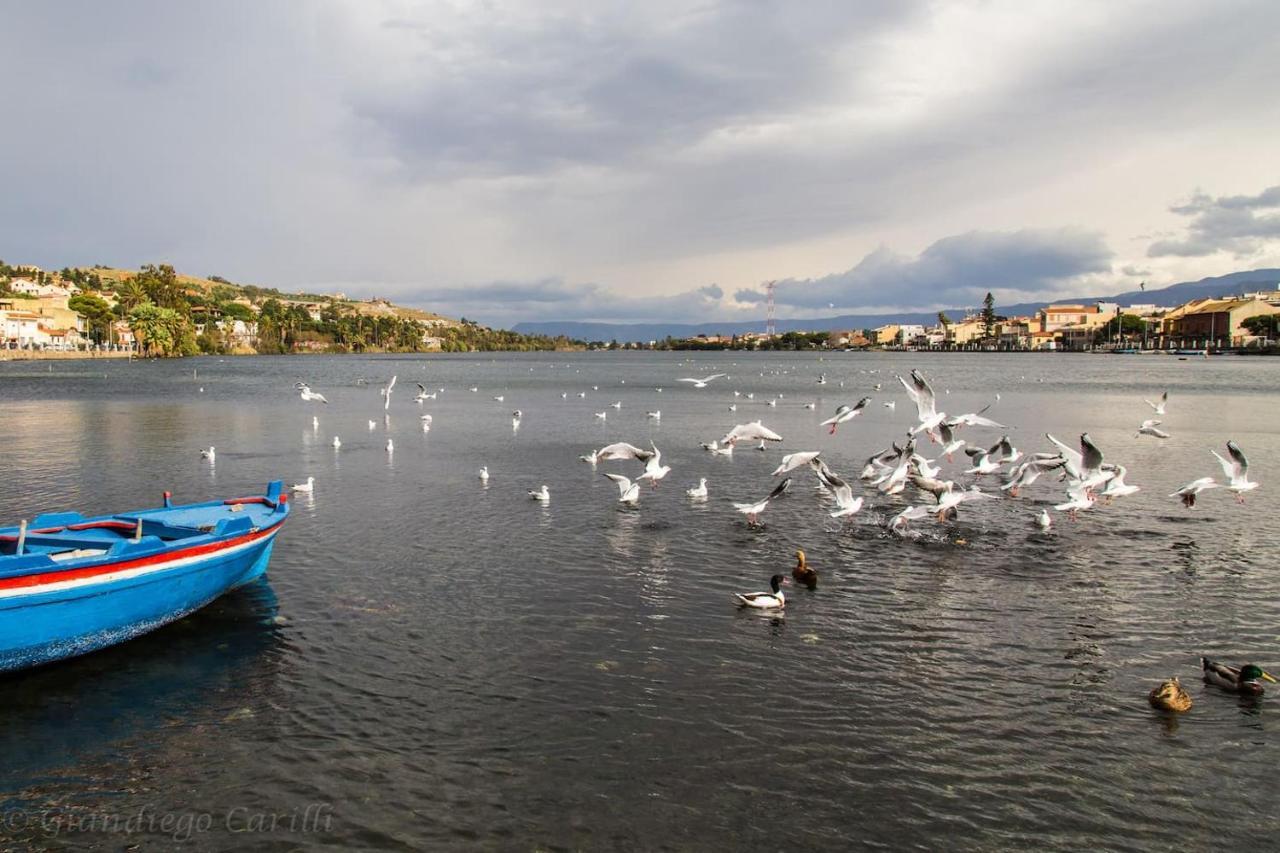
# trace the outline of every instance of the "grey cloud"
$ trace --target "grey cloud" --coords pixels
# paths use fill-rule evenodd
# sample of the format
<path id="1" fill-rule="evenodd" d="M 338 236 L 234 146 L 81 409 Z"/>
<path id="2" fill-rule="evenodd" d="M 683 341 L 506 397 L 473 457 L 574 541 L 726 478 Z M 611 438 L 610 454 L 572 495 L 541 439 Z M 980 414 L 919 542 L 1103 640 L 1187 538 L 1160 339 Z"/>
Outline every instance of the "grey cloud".
<path id="1" fill-rule="evenodd" d="M 940 239 L 913 258 L 900 255 L 881 247 L 848 271 L 811 280 L 790 280 L 777 283 L 775 301 L 802 309 L 823 308 L 851 309 L 878 306 L 925 309 L 939 305 L 973 302 L 989 291 L 1032 295 L 1057 290 L 1078 276 L 1109 271 L 1112 254 L 1101 234 L 1073 229 L 1003 232 L 972 232 Z M 734 294 L 738 302 L 762 302 L 765 294 L 747 289 Z"/>
<path id="2" fill-rule="evenodd" d="M 670 295 L 640 296 L 621 295 L 598 284 L 569 284 L 554 278 L 534 282 L 496 282 L 464 287 L 419 287 L 401 293 L 397 298 L 403 303 L 430 310 L 476 318 L 492 325 L 512 325 L 519 321 L 570 320 L 616 322 L 647 322 L 686 318 L 690 321 L 716 319 L 722 315 L 724 290 L 713 284 Z"/>
<path id="3" fill-rule="evenodd" d="M 1252 254 L 1262 248 L 1267 241 L 1280 238 L 1280 212 L 1269 212 L 1280 208 L 1280 185 L 1267 188 L 1255 195 L 1239 195 L 1214 198 L 1201 191 L 1195 192 L 1188 201 L 1171 207 L 1172 212 L 1190 218 L 1185 238 L 1164 239 L 1153 242 L 1148 248 L 1148 256 L 1200 257 L 1228 251 L 1240 257 Z"/>

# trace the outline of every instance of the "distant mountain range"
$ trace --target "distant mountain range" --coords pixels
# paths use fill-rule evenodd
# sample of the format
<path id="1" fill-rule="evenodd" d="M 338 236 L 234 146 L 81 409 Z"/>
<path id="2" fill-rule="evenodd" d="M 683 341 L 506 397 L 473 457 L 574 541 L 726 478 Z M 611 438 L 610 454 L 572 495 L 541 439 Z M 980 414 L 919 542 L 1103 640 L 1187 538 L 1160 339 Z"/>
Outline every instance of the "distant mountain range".
<path id="1" fill-rule="evenodd" d="M 1143 304 L 1172 307 L 1196 298 L 1219 296 L 1247 291 L 1276 289 L 1280 280 L 1280 269 L 1271 268 L 1237 272 L 1145 291 L 1137 290 L 1106 296 L 1093 296 L 1056 299 L 1051 302 L 1036 302 L 997 306 L 998 313 L 1008 316 L 1031 314 L 1049 304 L 1116 302 L 1122 305 Z M 703 334 L 737 334 L 766 331 L 766 319 L 748 321 L 699 323 L 695 324 L 659 323 L 621 324 L 598 322 L 552 321 L 518 323 L 513 330 L 520 333 L 554 336 L 563 335 L 576 340 L 621 342 L 659 340 L 666 337 L 687 338 Z M 937 311 L 875 314 L 853 314 L 811 319 L 777 319 L 777 331 L 818 331 L 863 329 L 894 323 L 931 325 L 937 322 Z M 953 308 L 945 311 L 954 321 L 963 318 L 966 308 Z"/>

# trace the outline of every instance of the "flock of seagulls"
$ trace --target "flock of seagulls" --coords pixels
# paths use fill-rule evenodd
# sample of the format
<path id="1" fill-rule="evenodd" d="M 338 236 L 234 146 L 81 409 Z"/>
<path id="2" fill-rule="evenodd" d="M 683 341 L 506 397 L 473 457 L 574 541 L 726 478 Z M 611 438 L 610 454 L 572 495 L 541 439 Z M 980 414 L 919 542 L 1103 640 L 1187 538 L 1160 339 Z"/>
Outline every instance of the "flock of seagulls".
<path id="1" fill-rule="evenodd" d="M 769 475 L 775 481 L 761 497 L 729 501 L 750 528 L 759 528 L 769 505 L 789 495 L 796 477 L 806 469 L 813 473 L 825 516 L 843 523 L 875 503 L 882 516 L 876 520 L 891 537 L 918 538 L 914 525 L 929 520 L 942 525 L 954 523 L 969 505 L 1003 499 L 1015 501 L 1037 482 L 1055 480 L 1065 492 L 1063 499 L 1035 509 L 1028 522 L 1044 536 L 1054 529 L 1053 511 L 1074 522 L 1081 514 L 1139 493 L 1141 487 L 1128 482 L 1129 468 L 1110 459 L 1087 431 L 1071 444 L 1045 432 L 1046 448 L 1027 452 L 1016 447 L 1008 428 L 989 414 L 1001 397 L 976 411 L 948 415 L 924 372 L 914 370 L 896 378 L 915 410 L 915 418 L 889 446 L 869 455 L 857 477 L 843 477 L 828 465 L 819 449 L 786 453 Z M 646 482 L 655 491 L 672 470 L 653 441 L 647 449 L 621 440 L 590 451 L 578 458 L 594 468 L 609 461 L 639 463 L 639 469 L 629 473 L 599 472 L 618 488 L 617 503 L 632 509 L 640 504 Z M 1240 502 L 1260 484 L 1250 479 L 1248 458 L 1234 439 L 1225 442 L 1226 456 L 1211 449 L 1226 482 L 1207 475 L 1192 480 L 1169 495 L 1191 510 L 1206 491 L 1222 488 Z M 784 441 L 781 435 L 757 419 L 732 426 L 723 436 L 700 444 L 713 456 L 731 456 L 739 447 L 754 446 L 763 451 Z M 1205 681 L 1233 692 L 1255 695 L 1262 692 L 1261 681 L 1275 679 L 1255 665 L 1233 668 L 1204 658 L 1201 665 Z M 740 607 L 777 612 L 785 609 L 788 576 L 774 574 L 767 591 L 734 593 L 734 600 Z M 829 439 L 867 412 L 873 397 L 865 395 L 852 404 L 842 403 L 819 424 Z M 1157 417 L 1143 419 L 1132 438 L 1170 440 L 1171 433 L 1161 428 L 1170 414 L 1168 391 L 1154 401 L 1143 399 Z M 1150 692 L 1150 704 L 1166 710 L 1187 710 L 1191 701 L 1175 677 Z M 807 564 L 803 550 L 791 577 L 811 589 L 817 586 L 818 572 Z M 683 493 L 691 501 L 709 500 L 708 478 L 702 477 Z M 706 389 L 727 373 L 678 379 L 694 389 Z M 303 381 L 294 386 L 303 402 L 329 403 Z M 552 491 L 544 484 L 527 492 L 530 500 L 547 505 Z M 416 404 L 436 399 L 440 393 L 417 383 Z M 380 390 L 384 412 L 389 412 L 396 376 Z M 291 489 L 307 495 L 316 488 L 311 476 Z M 619 412 L 624 405 L 619 399 L 594 416 L 604 423 L 610 408 Z M 1001 431 L 997 439 L 978 440 L 975 430 Z M 519 429 L 524 413 L 519 408 L 511 412 L 513 430 Z M 663 413 L 658 408 L 644 412 L 647 419 L 660 422 Z M 478 469 L 478 479 L 487 485 L 491 473 L 486 465 Z M 214 462 L 215 448 L 201 449 L 200 457 Z M 733 391 L 735 398 L 754 399 L 754 392 Z M 422 429 L 430 430 L 432 415 L 422 414 Z M 882 400 L 885 410 L 896 411 L 895 400 Z M 785 396 L 778 394 L 766 404 L 773 409 Z M 392 439 L 386 439 L 386 454 L 395 453 Z M 335 451 L 343 445 L 336 434 L 331 441 Z M 804 410 L 816 411 L 816 403 L 804 402 Z M 377 429 L 377 421 L 368 419 L 368 430 Z M 825 373 L 816 384 L 828 384 Z M 492 400 L 504 403 L 501 393 Z"/>

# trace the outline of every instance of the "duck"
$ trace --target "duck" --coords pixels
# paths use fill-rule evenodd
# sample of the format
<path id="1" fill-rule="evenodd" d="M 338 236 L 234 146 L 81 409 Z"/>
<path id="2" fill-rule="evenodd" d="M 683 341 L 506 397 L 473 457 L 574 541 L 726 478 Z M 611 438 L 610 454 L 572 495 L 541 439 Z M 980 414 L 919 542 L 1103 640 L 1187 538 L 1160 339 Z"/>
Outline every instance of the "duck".
<path id="1" fill-rule="evenodd" d="M 816 588 L 818 581 L 818 572 L 807 564 L 805 554 L 803 550 L 796 550 L 797 565 L 792 569 L 792 577 L 799 583 L 804 585 L 811 590 Z"/>
<path id="2" fill-rule="evenodd" d="M 309 476 L 305 483 L 295 484 L 291 485 L 291 490 L 296 493 L 312 493 L 314 490 L 314 476 Z"/>
<path id="3" fill-rule="evenodd" d="M 1192 708 L 1192 700 L 1186 690 L 1181 685 L 1176 676 L 1164 681 L 1150 692 L 1148 698 L 1151 705 L 1160 710 L 1179 712 L 1184 712 Z"/>
<path id="4" fill-rule="evenodd" d="M 1265 693 L 1260 680 L 1265 680 L 1276 684 L 1276 679 L 1255 664 L 1247 664 L 1238 668 L 1215 662 L 1205 657 L 1201 657 L 1204 679 L 1208 683 L 1213 684 L 1227 691 L 1252 696 L 1260 696 Z"/>
<path id="5" fill-rule="evenodd" d="M 784 575 L 776 574 L 769 579 L 772 592 L 734 593 L 740 607 L 747 607 L 759 609 L 780 609 L 785 607 L 785 596 L 779 587 L 791 583 Z"/>

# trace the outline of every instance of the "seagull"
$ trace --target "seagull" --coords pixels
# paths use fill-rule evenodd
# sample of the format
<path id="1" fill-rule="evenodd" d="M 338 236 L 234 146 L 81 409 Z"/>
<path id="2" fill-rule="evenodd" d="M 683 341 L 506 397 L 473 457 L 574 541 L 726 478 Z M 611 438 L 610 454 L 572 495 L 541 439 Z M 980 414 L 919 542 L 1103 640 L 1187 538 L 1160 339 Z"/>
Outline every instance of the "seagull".
<path id="1" fill-rule="evenodd" d="M 778 467 L 772 472 L 772 476 L 777 476 L 791 471 L 803 465 L 809 464 L 819 456 L 820 451 L 813 451 L 811 452 L 800 452 L 788 454 L 783 457 Z"/>
<path id="2" fill-rule="evenodd" d="M 394 445 L 392 439 L 388 438 L 387 443 L 386 441 L 385 449 L 388 454 L 392 454 L 394 451 Z"/>
<path id="3" fill-rule="evenodd" d="M 938 426 L 939 441 L 943 445 L 941 451 L 946 457 L 949 462 L 953 461 L 953 456 L 954 452 L 963 449 L 966 443 L 964 439 L 955 439 L 952 428 L 948 423 L 944 422 Z"/>
<path id="4" fill-rule="evenodd" d="M 504 402 L 504 396 L 502 395 L 496 395 L 498 396 L 493 396 L 493 398 L 492 399 L 498 402 Z"/>
<path id="5" fill-rule="evenodd" d="M 660 420 L 662 415 L 661 410 L 657 410 L 653 411 L 649 411 L 645 414 L 648 418 L 656 420 Z"/>
<path id="6" fill-rule="evenodd" d="M 312 423 L 313 429 L 318 428 L 319 424 L 318 419 L 318 417 L 314 416 L 313 417 Z"/>
<path id="7" fill-rule="evenodd" d="M 607 420 L 607 412 L 605 411 L 595 413 L 595 417 L 602 420 Z"/>
<path id="8" fill-rule="evenodd" d="M 1047 510 L 1042 509 L 1038 516 L 1036 516 L 1035 522 L 1038 528 L 1043 531 L 1048 531 L 1052 525 L 1052 519 Z"/>
<path id="9" fill-rule="evenodd" d="M 699 486 L 686 489 L 685 494 L 689 497 L 695 499 L 705 499 L 708 497 L 707 478 L 700 478 Z"/>
<path id="10" fill-rule="evenodd" d="M 518 409 L 512 412 L 513 419 L 518 420 L 522 417 L 522 411 Z"/>
<path id="11" fill-rule="evenodd" d="M 833 492 L 838 509 L 834 512 L 830 513 L 830 517 L 837 518 L 850 516 L 855 514 L 861 510 L 864 502 L 863 497 L 853 498 L 850 485 L 819 460 L 815 459 L 808 463 L 815 471 L 821 483 Z"/>
<path id="12" fill-rule="evenodd" d="M 216 456 L 215 447 L 211 446 L 209 448 L 200 450 L 201 459 L 206 459 L 212 462 L 215 461 Z"/>
<path id="13" fill-rule="evenodd" d="M 384 399 L 384 410 L 389 410 L 392 390 L 394 389 L 398 377 L 394 374 L 392 378 L 389 382 L 380 392 Z"/>
<path id="14" fill-rule="evenodd" d="M 1170 497 L 1180 497 L 1184 505 L 1189 508 L 1194 507 L 1197 495 L 1201 492 L 1219 486 L 1212 477 L 1203 477 L 1189 483 L 1170 495 Z"/>
<path id="15" fill-rule="evenodd" d="M 339 437 L 335 435 L 332 441 L 332 446 L 335 450 L 341 448 L 341 441 Z"/>
<path id="16" fill-rule="evenodd" d="M 1224 458 L 1215 451 L 1211 451 L 1218 460 L 1229 482 L 1226 488 L 1234 493 L 1238 502 L 1244 503 L 1244 492 L 1250 491 L 1257 488 L 1259 484 L 1248 480 L 1248 461 L 1239 447 L 1232 441 L 1227 441 L 1227 448 L 1230 460 Z"/>
<path id="17" fill-rule="evenodd" d="M 1088 510 L 1094 506 L 1096 499 L 1082 484 L 1078 484 L 1067 490 L 1069 501 L 1054 506 L 1055 510 L 1068 512 L 1068 517 L 1074 521 L 1079 510 Z"/>
<path id="18" fill-rule="evenodd" d="M 892 532 L 901 534 L 908 522 L 925 518 L 933 514 L 934 510 L 930 507 L 923 505 L 916 505 L 905 508 L 890 519 L 888 526 Z"/>
<path id="19" fill-rule="evenodd" d="M 781 609 L 785 607 L 785 597 L 780 588 L 783 585 L 790 585 L 790 580 L 783 575 L 777 574 L 770 578 L 771 592 L 733 593 L 740 607 L 747 607 L 759 609 Z"/>
<path id="20" fill-rule="evenodd" d="M 726 376 L 726 374 L 718 373 L 700 379 L 696 378 L 682 378 L 677 381 L 692 383 L 694 388 L 700 389 L 707 387 L 708 384 L 715 379 Z"/>
<path id="21" fill-rule="evenodd" d="M 622 407 L 621 401 L 615 401 L 609 405 L 616 410 L 620 410 Z"/>
<path id="22" fill-rule="evenodd" d="M 982 499 L 994 499 L 993 495 L 982 492 L 976 485 L 967 490 L 950 489 L 939 498 L 935 512 L 938 520 L 942 521 L 962 503 Z"/>
<path id="23" fill-rule="evenodd" d="M 597 451 L 593 451 L 588 454 L 578 456 L 579 460 L 587 463 L 595 467 L 598 461 L 598 455 Z"/>
<path id="24" fill-rule="evenodd" d="M 478 387 L 472 387 L 468 390 L 473 393 L 477 393 L 478 391 Z"/>
<path id="25" fill-rule="evenodd" d="M 312 493 L 314 490 L 314 476 L 308 476 L 306 483 L 294 484 L 291 487 L 291 491 L 298 493 Z"/>
<path id="26" fill-rule="evenodd" d="M 487 482 L 489 478 L 489 474 L 487 466 L 482 466 L 478 473 L 478 478 L 483 482 Z"/>
<path id="27" fill-rule="evenodd" d="M 370 419 L 367 423 L 368 426 L 368 430 L 372 430 L 376 429 L 376 425 L 377 425 L 375 420 Z"/>
<path id="28" fill-rule="evenodd" d="M 1106 484 L 1100 495 L 1109 502 L 1116 497 L 1125 497 L 1136 493 L 1141 490 L 1139 486 L 1126 484 L 1124 480 L 1127 475 L 1127 468 L 1122 465 L 1116 465 L 1113 476 Z"/>
<path id="29" fill-rule="evenodd" d="M 781 436 L 763 425 L 760 420 L 749 423 L 737 425 L 720 440 L 722 444 L 740 441 L 774 441 L 779 442 L 783 440 Z"/>
<path id="30" fill-rule="evenodd" d="M 737 404 L 730 404 L 727 409 L 731 412 L 736 412 L 737 410 Z"/>
<path id="31" fill-rule="evenodd" d="M 834 416 L 822 422 L 820 426 L 830 426 L 829 433 L 834 435 L 839 424 L 849 421 L 861 414 L 871 401 L 871 397 L 864 397 L 852 407 L 842 404 L 837 408 Z M 807 407 L 812 408 L 812 403 Z"/>
<path id="32" fill-rule="evenodd" d="M 981 448 L 965 448 L 965 453 L 971 457 L 972 467 L 965 469 L 964 473 L 982 475 L 994 473 L 1000 468 L 1000 464 L 991 458 L 988 450 Z"/>
<path id="33" fill-rule="evenodd" d="M 1012 445 L 1008 435 L 1004 435 L 996 445 L 991 448 L 989 452 L 991 456 L 995 457 L 994 461 L 998 464 L 1011 464 L 1016 462 L 1023 456 L 1022 452 L 1015 449 Z"/>
<path id="34" fill-rule="evenodd" d="M 529 490 L 528 494 L 530 498 L 544 503 L 550 502 L 550 494 L 547 486 L 544 483 L 539 490 Z"/>
<path id="35" fill-rule="evenodd" d="M 664 478 L 670 471 L 670 467 L 661 463 L 661 454 L 655 445 L 651 445 L 653 449 L 652 453 L 646 461 L 645 471 L 637 478 L 637 482 L 644 480 L 649 480 L 652 484 L 654 488 L 657 488 L 658 481 Z"/>
<path id="36" fill-rule="evenodd" d="M 300 382 L 295 384 L 295 389 L 299 390 L 302 401 L 318 401 L 325 404 L 328 403 L 327 399 L 321 394 L 312 391 L 310 387 L 305 383 Z"/>
<path id="37" fill-rule="evenodd" d="M 821 385 L 827 383 L 827 379 L 826 374 L 820 374 L 817 380 L 817 384 Z"/>
<path id="38" fill-rule="evenodd" d="M 949 418 L 944 422 L 949 426 L 953 428 L 959 426 L 978 426 L 996 428 L 1005 428 L 1004 425 L 982 415 L 992 407 L 989 405 L 975 413 L 967 413 Z"/>
<path id="39" fill-rule="evenodd" d="M 421 403 L 428 399 L 436 399 L 436 393 L 428 393 L 425 387 L 422 383 L 416 383 L 419 389 L 419 393 L 415 397 L 415 402 Z"/>
<path id="40" fill-rule="evenodd" d="M 647 451 L 626 442 L 618 442 L 606 446 L 595 452 L 595 459 L 600 460 L 627 460 L 632 459 L 647 463 L 650 458 L 654 456 L 656 451 Z"/>
<path id="41" fill-rule="evenodd" d="M 786 478 L 764 499 L 755 503 L 734 503 L 734 508 L 747 516 L 748 523 L 752 525 L 757 524 L 759 515 L 764 512 L 771 500 L 779 497 L 787 491 L 791 484 L 791 478 Z"/>
<path id="42" fill-rule="evenodd" d="M 1168 397 L 1168 391 L 1166 390 L 1160 398 L 1158 403 L 1144 398 L 1144 402 L 1152 408 L 1155 414 L 1165 416 Z"/>
<path id="43" fill-rule="evenodd" d="M 919 424 L 911 430 L 912 434 L 930 431 L 939 425 L 946 417 L 945 413 L 937 413 L 936 408 L 936 398 L 933 390 L 922 373 L 918 370 L 913 369 L 910 373 L 912 382 L 908 384 L 907 380 L 900 376 L 898 378 L 904 388 L 915 403 L 917 408 Z"/>
<path id="44" fill-rule="evenodd" d="M 1045 458 L 1033 457 L 1025 461 L 1012 471 L 1000 487 L 1002 491 L 1006 491 L 1013 497 L 1017 497 L 1020 489 L 1035 482 L 1043 472 L 1064 466 L 1061 458 L 1055 456 Z"/>
<path id="45" fill-rule="evenodd" d="M 611 480 L 618 486 L 620 494 L 618 502 L 629 504 L 635 506 L 638 502 L 640 491 L 640 487 L 638 483 L 634 483 L 628 478 L 622 475 L 607 473 L 602 474 Z"/>
<path id="46" fill-rule="evenodd" d="M 896 409 L 896 402 L 892 401 L 888 401 L 881 404 L 886 408 L 892 411 Z"/>
<path id="47" fill-rule="evenodd" d="M 803 404 L 803 408 L 809 410 L 816 410 L 816 403 L 810 402 Z"/>
<path id="48" fill-rule="evenodd" d="M 1163 422 L 1159 420 L 1147 419 L 1141 425 L 1135 434 L 1135 438 L 1145 435 L 1149 435 L 1161 439 L 1171 438 L 1169 433 L 1157 428 Z"/>

